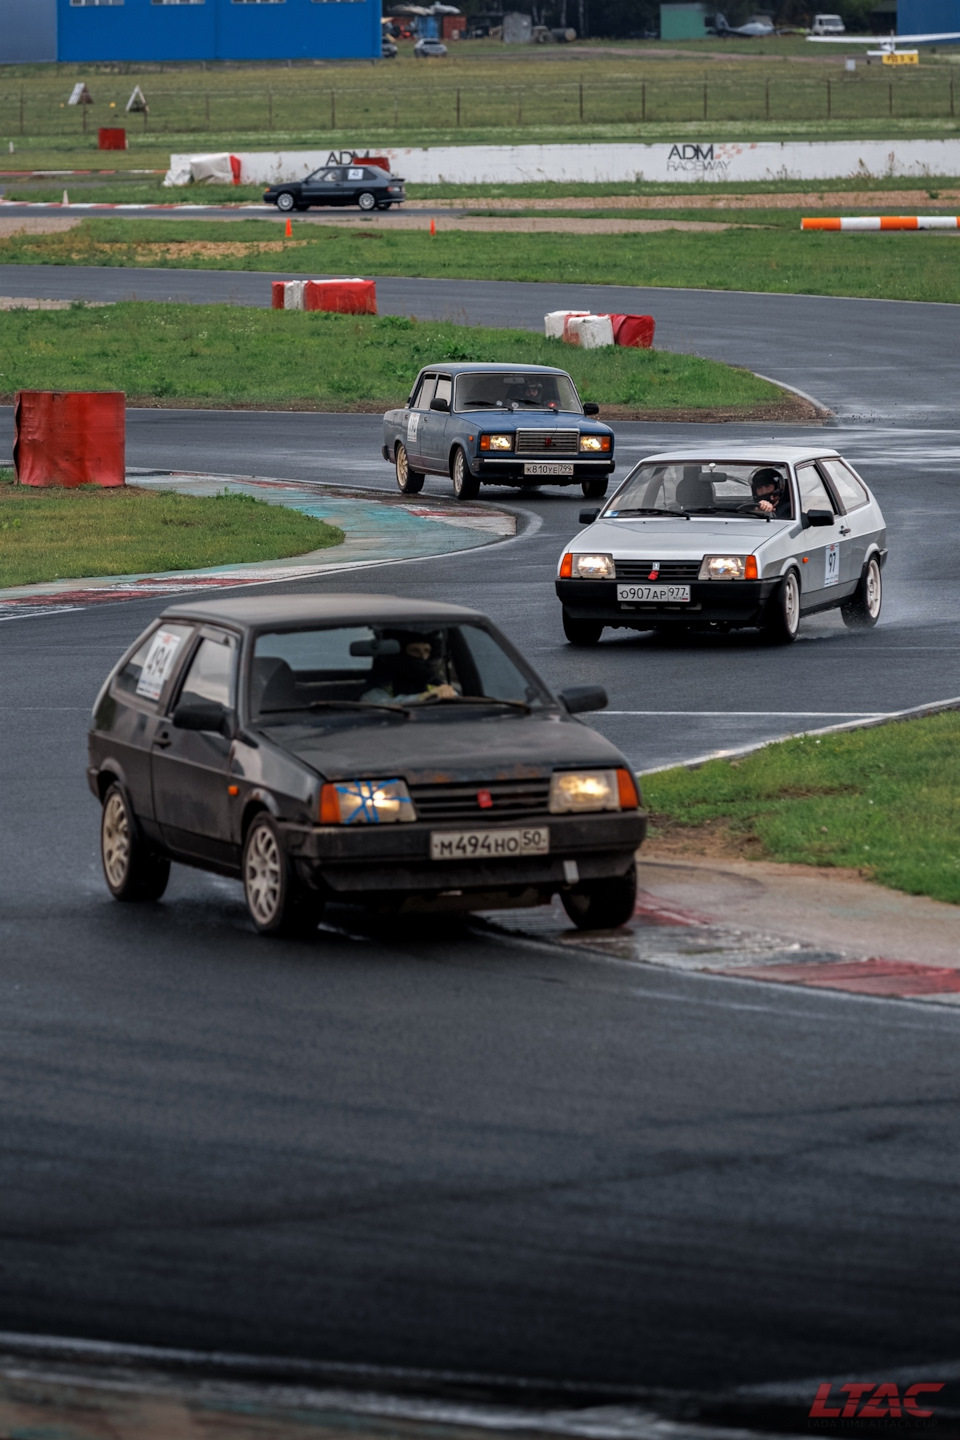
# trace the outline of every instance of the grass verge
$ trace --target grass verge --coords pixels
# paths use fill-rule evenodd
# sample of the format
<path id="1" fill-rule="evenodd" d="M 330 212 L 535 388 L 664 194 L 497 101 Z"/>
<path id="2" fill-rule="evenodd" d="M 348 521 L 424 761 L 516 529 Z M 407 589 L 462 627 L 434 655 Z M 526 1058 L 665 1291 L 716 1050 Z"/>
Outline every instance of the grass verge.
<path id="1" fill-rule="evenodd" d="M 14 485 L 11 471 L 0 471 L 0 586 L 20 585 L 65 578 L 176 570 L 283 558 L 337 545 L 344 539 L 342 530 L 291 509 L 232 493 L 204 499 L 129 487 L 107 490 L 88 485 L 75 490 L 40 490 Z"/>
<path id="2" fill-rule="evenodd" d="M 740 760 L 710 762 L 695 770 L 677 769 L 650 776 L 644 787 L 646 801 L 654 816 L 651 840 L 679 852 L 746 857 L 819 866 L 854 868 L 868 878 L 895 889 L 958 904 L 960 896 L 960 713 L 949 712 L 925 718 L 816 738 L 801 737 L 769 746 Z"/>
<path id="3" fill-rule="evenodd" d="M 71 231 L 50 235 L 18 234 L 0 242 L 0 263 L 9 263 L 283 271 L 289 274 L 367 274 L 720 289 L 953 302 L 960 300 L 957 234 L 887 232 L 867 235 L 799 232 L 799 212 L 730 212 L 722 216 L 731 228 L 721 231 L 666 231 L 644 234 L 524 234 L 443 230 L 430 237 L 426 218 L 423 231 L 400 231 L 368 225 L 332 226 L 294 222 L 292 241 L 284 241 L 279 221 L 157 221 L 87 220 Z"/>
<path id="4" fill-rule="evenodd" d="M 694 356 L 629 349 L 584 351 L 530 332 L 462 326 L 390 316 L 372 317 L 157 303 L 129 302 L 96 309 L 0 312 L 0 394 L 7 396 L 18 389 L 123 389 L 131 401 L 203 401 L 242 405 L 297 404 L 336 410 L 379 409 L 402 403 L 421 365 L 461 360 L 543 363 L 570 370 L 584 397 L 637 415 L 732 412 L 736 414 L 798 413 L 794 399 L 750 372 Z"/>

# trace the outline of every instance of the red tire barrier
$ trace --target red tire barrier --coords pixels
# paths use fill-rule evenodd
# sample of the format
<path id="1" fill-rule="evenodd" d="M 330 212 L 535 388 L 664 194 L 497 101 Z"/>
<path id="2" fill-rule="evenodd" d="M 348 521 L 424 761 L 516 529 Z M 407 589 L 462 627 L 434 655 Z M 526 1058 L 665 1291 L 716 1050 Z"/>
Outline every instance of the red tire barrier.
<path id="1" fill-rule="evenodd" d="M 337 280 L 307 281 L 304 287 L 304 310 L 321 311 L 349 314 L 376 314 L 376 281 L 361 279 L 335 279 Z"/>
<path id="2" fill-rule="evenodd" d="M 19 483 L 39 487 L 77 487 L 88 483 L 110 488 L 125 484 L 125 396 L 123 392 L 60 392 L 20 391 L 15 395 L 13 459 Z"/>
<path id="3" fill-rule="evenodd" d="M 103 151 L 127 150 L 127 140 L 125 128 L 115 127 L 103 127 L 98 129 L 98 149 Z"/>
<path id="4" fill-rule="evenodd" d="M 241 162 L 239 158 L 231 153 L 229 160 L 232 176 L 232 183 L 236 186 L 241 183 Z"/>
<path id="5" fill-rule="evenodd" d="M 285 282 L 281 281 L 271 282 L 271 308 L 282 310 L 285 308 Z"/>
<path id="6" fill-rule="evenodd" d="M 630 315 L 625 314 L 610 316 L 613 323 L 615 345 L 631 348 L 652 348 L 655 330 L 655 319 L 648 315 Z"/>

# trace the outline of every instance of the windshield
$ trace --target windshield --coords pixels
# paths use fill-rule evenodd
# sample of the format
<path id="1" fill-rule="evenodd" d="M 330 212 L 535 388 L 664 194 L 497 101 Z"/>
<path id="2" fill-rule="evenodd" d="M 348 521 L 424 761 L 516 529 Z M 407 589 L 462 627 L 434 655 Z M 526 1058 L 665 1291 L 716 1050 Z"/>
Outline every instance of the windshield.
<path id="1" fill-rule="evenodd" d="M 456 711 L 482 713 L 484 705 L 516 709 L 518 713 L 553 702 L 531 671 L 521 667 L 492 634 L 477 625 L 437 626 L 415 624 L 400 626 L 354 626 L 265 633 L 256 639 L 249 683 L 250 717 L 272 725 L 302 722 L 309 714 L 325 722 L 354 723 L 361 716 L 408 719 L 418 711 L 447 714 Z"/>
<path id="2" fill-rule="evenodd" d="M 582 407 L 575 387 L 570 377 L 562 373 L 501 373 L 463 373 L 457 378 L 454 410 L 459 411 L 481 409 L 549 410 L 582 413 Z"/>
<path id="3" fill-rule="evenodd" d="M 640 464 L 628 477 L 603 513 L 606 518 L 634 514 L 669 514 L 712 515 L 790 519 L 793 513 L 787 466 L 780 464 L 685 461 L 666 464 Z"/>

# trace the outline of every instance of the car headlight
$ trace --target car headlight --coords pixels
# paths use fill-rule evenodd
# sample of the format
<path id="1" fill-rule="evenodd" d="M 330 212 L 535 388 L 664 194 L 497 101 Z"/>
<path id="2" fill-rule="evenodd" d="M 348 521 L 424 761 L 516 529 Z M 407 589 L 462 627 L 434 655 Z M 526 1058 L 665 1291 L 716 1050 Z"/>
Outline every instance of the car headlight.
<path id="1" fill-rule="evenodd" d="M 560 578 L 614 579 L 616 574 L 615 562 L 611 554 L 577 554 L 569 552 L 562 557 L 560 572 Z"/>
<path id="2" fill-rule="evenodd" d="M 513 449 L 513 436 L 509 434 L 494 434 L 480 436 L 480 449 L 506 451 Z"/>
<path id="3" fill-rule="evenodd" d="M 324 784 L 321 791 L 319 820 L 323 824 L 378 824 L 415 821 L 416 815 L 406 784 L 402 779 L 374 780 L 357 779 Z"/>
<path id="4" fill-rule="evenodd" d="M 549 812 L 556 814 L 622 810 L 638 808 L 639 796 L 634 777 L 628 769 L 616 769 L 569 772 L 556 772 L 552 775 Z"/>
<path id="5" fill-rule="evenodd" d="M 583 435 L 580 439 L 580 443 L 579 447 L 581 452 L 609 452 L 611 448 L 611 437 L 603 435 Z"/>
<path id="6" fill-rule="evenodd" d="M 698 576 L 700 580 L 754 580 L 759 577 L 756 556 L 715 555 L 704 557 Z"/>

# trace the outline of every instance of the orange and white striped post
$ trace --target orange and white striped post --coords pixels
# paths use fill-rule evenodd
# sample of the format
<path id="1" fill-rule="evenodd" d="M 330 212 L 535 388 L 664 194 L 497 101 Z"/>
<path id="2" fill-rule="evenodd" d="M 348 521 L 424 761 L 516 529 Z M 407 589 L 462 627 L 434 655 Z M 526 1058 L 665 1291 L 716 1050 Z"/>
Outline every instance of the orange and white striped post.
<path id="1" fill-rule="evenodd" d="M 960 230 L 960 217 L 942 216 L 876 216 L 872 217 L 804 217 L 801 221 L 801 229 L 807 231 L 842 231 L 863 232 L 870 231 Z"/>

